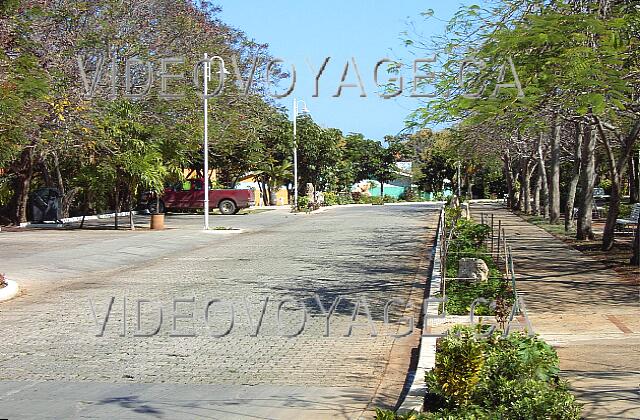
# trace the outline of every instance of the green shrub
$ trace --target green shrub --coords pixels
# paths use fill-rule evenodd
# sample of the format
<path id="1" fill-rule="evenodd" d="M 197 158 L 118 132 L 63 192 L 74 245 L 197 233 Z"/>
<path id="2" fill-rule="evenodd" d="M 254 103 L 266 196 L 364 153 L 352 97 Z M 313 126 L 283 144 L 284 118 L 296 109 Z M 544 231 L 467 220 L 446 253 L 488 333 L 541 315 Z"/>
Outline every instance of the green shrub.
<path id="1" fill-rule="evenodd" d="M 384 199 L 381 197 L 377 197 L 365 195 L 356 195 L 358 196 L 354 196 L 354 202 L 358 204 L 373 204 L 377 205 L 384 204 Z"/>
<path id="2" fill-rule="evenodd" d="M 343 193 L 339 194 L 337 199 L 339 205 L 343 205 L 352 204 L 354 203 L 351 193 Z"/>
<path id="3" fill-rule="evenodd" d="M 474 390 L 480 381 L 483 367 L 485 362 L 484 345 L 475 338 L 475 331 L 466 330 L 461 332 L 460 336 L 453 335 L 439 341 L 437 347 L 437 360 L 435 368 L 426 376 L 429 391 L 441 396 L 449 405 L 456 406 L 468 404 L 472 398 Z"/>
<path id="4" fill-rule="evenodd" d="M 454 232 L 453 244 L 458 247 L 465 248 L 477 248 L 481 246 L 489 235 L 491 231 L 491 227 L 485 224 L 481 224 L 477 223 L 472 220 L 462 219 L 457 219 Z"/>
<path id="5" fill-rule="evenodd" d="M 508 282 L 496 277 L 490 277 L 487 282 L 475 282 L 459 280 L 447 282 L 447 295 L 446 310 L 447 314 L 458 315 L 466 315 L 470 314 L 472 304 L 479 298 L 483 298 L 491 302 L 501 297 L 506 300 L 510 307 L 513 303 L 513 295 Z M 492 316 L 496 312 L 486 304 L 479 304 L 475 306 L 475 315 L 484 316 Z"/>
<path id="6" fill-rule="evenodd" d="M 3 207 L 9 204 L 10 200 L 13 196 L 13 192 L 10 186 L 9 179 L 0 177 L 0 207 Z"/>
<path id="7" fill-rule="evenodd" d="M 412 412 L 402 415 L 397 414 L 392 411 L 386 410 L 376 409 L 376 420 L 430 420 L 435 418 L 429 414 Z"/>
<path id="8" fill-rule="evenodd" d="M 476 335 L 477 329 L 466 327 L 455 327 L 451 334 L 439 340 L 435 368 L 426 375 L 426 381 L 431 393 L 441 398 L 432 400 L 441 402 L 439 406 L 430 405 L 432 412 L 439 418 L 561 419 L 579 419 L 581 408 L 569 391 L 566 383 L 558 379 L 558 358 L 554 349 L 538 337 L 531 337 L 521 333 L 514 333 L 505 338 L 497 334 L 487 337 Z"/>
<path id="9" fill-rule="evenodd" d="M 399 200 L 396 198 L 392 196 L 388 195 L 384 195 L 384 199 L 383 197 L 384 203 L 397 203 Z"/>
<path id="10" fill-rule="evenodd" d="M 311 209 L 311 203 L 308 197 L 306 196 L 299 196 L 298 199 L 298 208 L 293 210 L 298 211 L 310 211 Z"/>
<path id="11" fill-rule="evenodd" d="M 603 189 L 605 192 L 605 194 L 611 194 L 612 186 L 612 181 L 608 179 L 602 179 L 599 185 L 599 187 Z"/>
<path id="12" fill-rule="evenodd" d="M 339 204 L 339 195 L 333 192 L 327 192 L 325 193 L 324 194 L 324 204 L 327 206 L 333 206 Z"/>
<path id="13" fill-rule="evenodd" d="M 628 204 L 620 203 L 619 214 L 619 218 L 626 218 L 630 216 L 632 211 L 633 206 Z M 608 215 L 609 206 L 606 206 L 605 216 Z"/>
<path id="14" fill-rule="evenodd" d="M 426 201 L 426 199 L 421 196 L 419 191 L 413 188 L 409 187 L 408 186 L 400 196 L 400 200 L 408 201 L 411 202 Z"/>
<path id="15" fill-rule="evenodd" d="M 459 207 L 454 207 L 446 206 L 445 209 L 445 225 L 447 229 L 447 230 L 451 229 L 454 224 L 460 218 L 462 213 L 462 209 Z"/>

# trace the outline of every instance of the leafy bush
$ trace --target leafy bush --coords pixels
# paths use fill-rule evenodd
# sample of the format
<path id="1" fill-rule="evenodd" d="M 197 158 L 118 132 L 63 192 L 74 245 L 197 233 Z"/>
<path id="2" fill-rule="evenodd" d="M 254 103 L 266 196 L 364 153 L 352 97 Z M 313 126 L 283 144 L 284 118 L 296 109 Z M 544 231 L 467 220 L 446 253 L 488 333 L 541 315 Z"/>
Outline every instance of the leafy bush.
<path id="1" fill-rule="evenodd" d="M 449 247 L 453 246 L 457 248 L 471 248 L 475 249 L 481 246 L 489 235 L 491 231 L 491 227 L 485 224 L 481 224 L 477 223 L 472 220 L 462 219 L 458 219 L 456 222 L 454 232 L 454 237 Z"/>
<path id="2" fill-rule="evenodd" d="M 9 182 L 9 178 L 0 178 L 0 207 L 3 207 L 9 204 L 11 198 L 13 194 Z"/>
<path id="3" fill-rule="evenodd" d="M 628 204 L 620 203 L 619 214 L 619 218 L 626 218 L 630 216 L 632 211 L 633 206 Z M 605 206 L 606 208 L 605 215 L 608 215 L 609 206 Z"/>
<path id="4" fill-rule="evenodd" d="M 428 201 L 422 196 L 421 196 L 420 192 L 414 188 L 409 187 L 408 186 L 400 196 L 400 200 L 412 202 L 417 202 Z"/>
<path id="5" fill-rule="evenodd" d="M 389 195 L 384 195 L 384 199 L 383 197 L 384 203 L 397 203 L 398 201 L 399 200 L 394 197 Z"/>
<path id="6" fill-rule="evenodd" d="M 581 408 L 569 391 L 566 383 L 558 379 L 558 359 L 555 350 L 543 340 L 520 333 L 514 333 L 505 338 L 497 334 L 487 337 L 476 335 L 477 330 L 467 327 L 457 327 L 452 334 L 439 340 L 436 356 L 436 367 L 426 375 L 426 381 L 431 393 L 439 397 L 432 400 L 440 402 L 439 406 L 430 405 L 430 410 L 440 418 L 557 419 L 579 419 Z"/>
<path id="7" fill-rule="evenodd" d="M 376 409 L 376 420 L 430 420 L 434 418 L 429 414 L 419 413 L 415 412 L 411 412 L 403 415 L 399 415 L 391 411 L 386 410 Z"/>
<path id="8" fill-rule="evenodd" d="M 460 336 L 453 335 L 439 341 L 437 347 L 437 362 L 435 368 L 426 376 L 430 392 L 443 396 L 445 401 L 455 406 L 468 404 L 471 400 L 475 389 L 480 381 L 483 367 L 485 363 L 484 344 L 474 338 L 475 332 L 464 330 Z"/>
<path id="9" fill-rule="evenodd" d="M 602 179 L 599 185 L 599 187 L 603 189 L 605 192 L 605 194 L 611 194 L 612 186 L 612 181 L 608 179 Z"/>
<path id="10" fill-rule="evenodd" d="M 373 204 L 377 205 L 384 204 L 384 201 L 382 197 L 375 197 L 367 195 L 357 194 L 359 195 L 354 195 L 354 202 L 357 204 Z"/>
<path id="11" fill-rule="evenodd" d="M 310 211 L 311 202 L 307 196 L 299 196 L 298 199 L 298 208 L 293 210 L 296 211 Z"/>
<path id="12" fill-rule="evenodd" d="M 354 201 L 350 193 L 346 193 L 348 194 L 339 194 L 337 200 L 338 200 L 338 204 L 341 205 L 353 204 L 355 202 Z"/>
<path id="13" fill-rule="evenodd" d="M 461 216 L 463 210 L 459 207 L 454 207 L 446 206 L 445 209 L 445 223 L 446 227 L 448 230 L 452 228 L 457 221 Z"/>
<path id="14" fill-rule="evenodd" d="M 327 206 L 333 206 L 339 204 L 339 199 L 338 194 L 337 194 L 333 192 L 328 192 L 324 193 L 324 204 Z"/>
<path id="15" fill-rule="evenodd" d="M 491 277 L 485 282 L 457 281 L 450 281 L 447 285 L 447 292 L 446 313 L 454 315 L 466 315 L 470 314 L 472 304 L 479 298 L 483 298 L 492 301 L 502 298 L 506 300 L 508 305 L 512 305 L 513 301 L 512 292 L 507 281 L 495 277 Z M 495 314 L 495 311 L 485 304 L 477 304 L 474 309 L 475 315 L 486 316 Z"/>

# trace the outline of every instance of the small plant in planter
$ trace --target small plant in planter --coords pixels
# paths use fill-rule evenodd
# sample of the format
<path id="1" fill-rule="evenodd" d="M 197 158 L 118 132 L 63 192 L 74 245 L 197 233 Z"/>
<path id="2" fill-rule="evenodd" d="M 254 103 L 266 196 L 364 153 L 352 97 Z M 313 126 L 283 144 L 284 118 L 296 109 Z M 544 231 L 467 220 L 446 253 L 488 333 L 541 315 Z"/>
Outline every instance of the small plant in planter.
<path id="1" fill-rule="evenodd" d="M 371 197 L 371 204 L 374 205 L 384 205 L 384 198 L 382 197 Z"/>

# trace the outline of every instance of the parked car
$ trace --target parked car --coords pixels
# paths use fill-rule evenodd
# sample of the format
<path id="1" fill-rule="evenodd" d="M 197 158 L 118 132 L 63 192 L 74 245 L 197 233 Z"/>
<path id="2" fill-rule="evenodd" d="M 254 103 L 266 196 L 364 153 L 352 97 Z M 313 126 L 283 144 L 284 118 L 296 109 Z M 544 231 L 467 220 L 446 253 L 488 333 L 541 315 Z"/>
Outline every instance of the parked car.
<path id="1" fill-rule="evenodd" d="M 166 188 L 162 194 L 158 198 L 154 192 L 148 192 L 144 193 L 141 199 L 141 207 L 148 209 L 152 213 L 156 213 L 157 209 L 161 213 L 172 210 L 189 210 L 202 209 L 204 205 L 205 194 L 204 189 L 204 179 L 196 179 L 181 182 Z M 209 205 L 210 209 L 218 208 L 222 214 L 227 215 L 237 214 L 241 209 L 248 208 L 253 205 L 255 199 L 253 190 L 249 189 L 209 189 Z M 158 209 L 155 208 L 159 205 Z"/>

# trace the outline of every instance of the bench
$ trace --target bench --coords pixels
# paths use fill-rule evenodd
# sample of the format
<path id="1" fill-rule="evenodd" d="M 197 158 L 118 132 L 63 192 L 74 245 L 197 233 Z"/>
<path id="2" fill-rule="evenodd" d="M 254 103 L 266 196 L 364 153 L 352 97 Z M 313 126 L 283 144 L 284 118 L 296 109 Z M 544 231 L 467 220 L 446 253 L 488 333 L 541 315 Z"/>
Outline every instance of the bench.
<path id="1" fill-rule="evenodd" d="M 628 226 L 638 227 L 638 220 L 640 216 L 640 203 L 638 203 L 633 206 L 631 213 L 629 217 L 624 219 L 616 219 L 616 226 L 622 230 L 626 230 Z"/>

